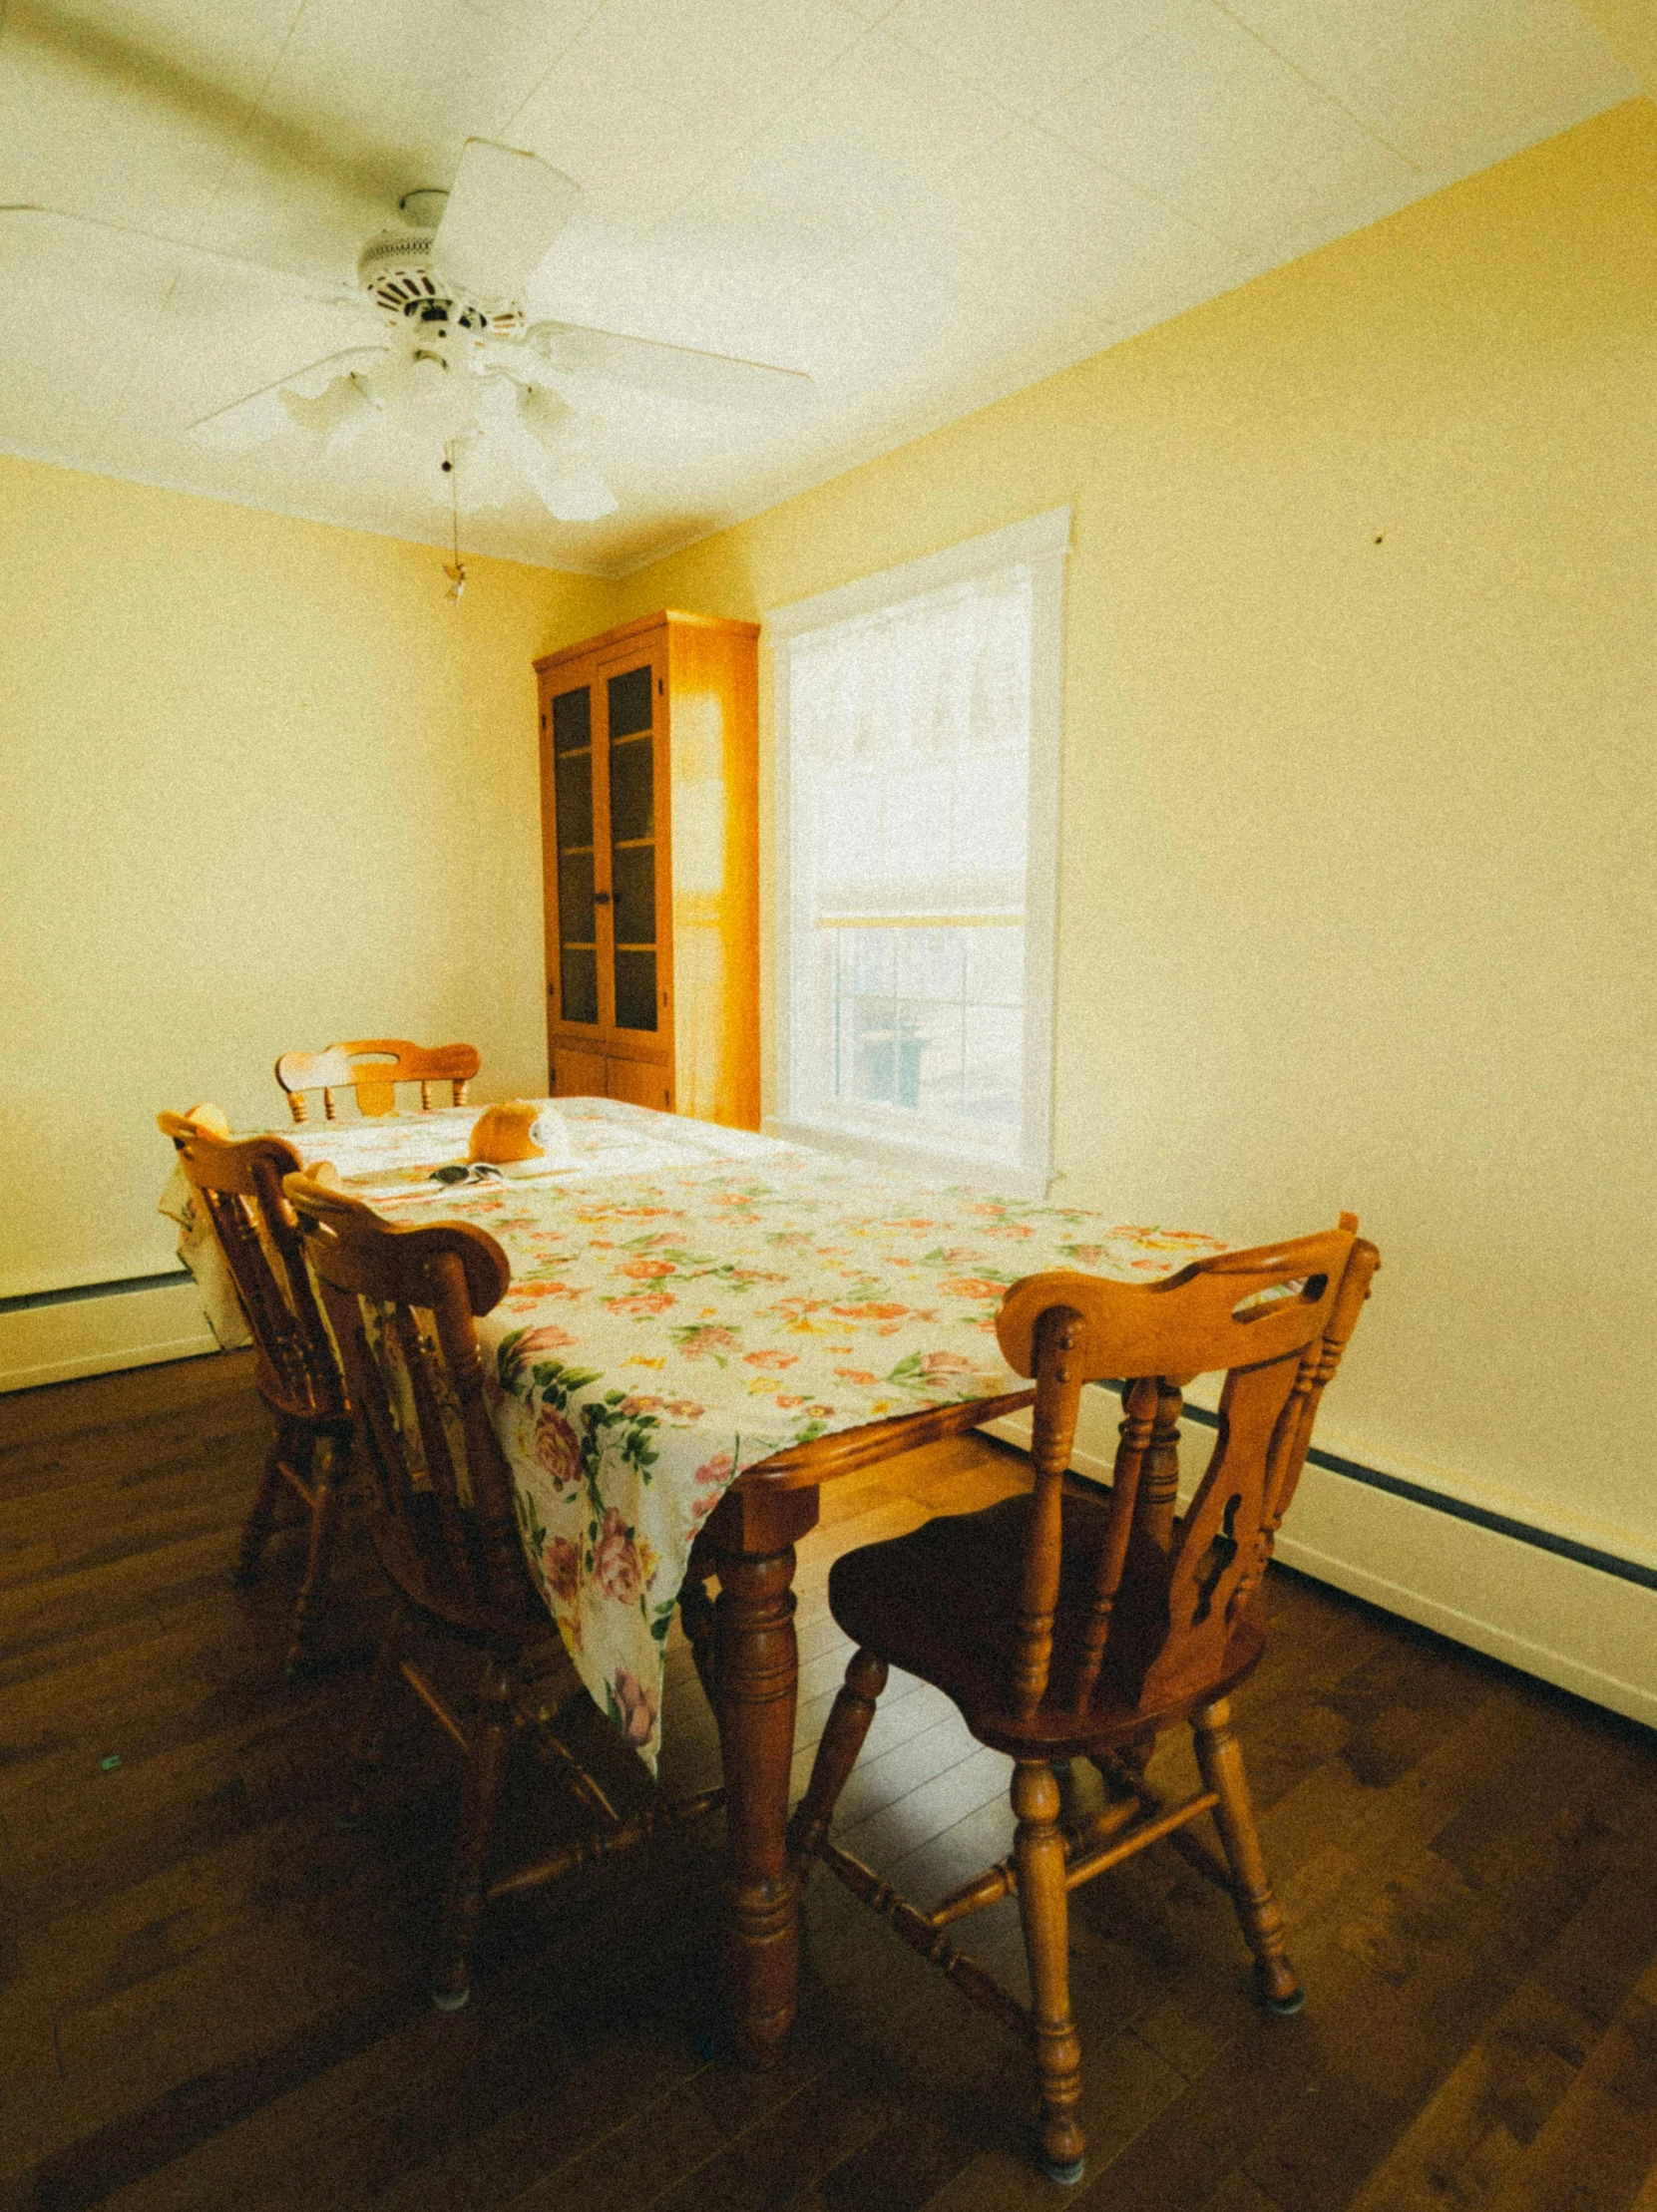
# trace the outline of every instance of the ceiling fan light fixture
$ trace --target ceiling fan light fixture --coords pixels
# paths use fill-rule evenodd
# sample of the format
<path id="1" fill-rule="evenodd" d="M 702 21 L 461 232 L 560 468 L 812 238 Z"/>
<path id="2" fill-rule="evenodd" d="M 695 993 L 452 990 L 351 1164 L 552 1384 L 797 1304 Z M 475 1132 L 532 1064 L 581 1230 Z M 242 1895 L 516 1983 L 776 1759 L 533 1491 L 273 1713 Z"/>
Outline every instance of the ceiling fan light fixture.
<path id="1" fill-rule="evenodd" d="M 591 522 L 600 520 L 617 510 L 619 502 L 607 482 L 591 467 L 550 476 L 546 482 L 536 481 L 535 488 L 550 512 L 557 520 L 569 522 Z"/>
<path id="2" fill-rule="evenodd" d="M 378 412 L 363 379 L 354 372 L 332 380 L 315 398 L 289 390 L 280 392 L 281 406 L 294 427 L 330 448 L 341 446 L 355 437 Z"/>
<path id="3" fill-rule="evenodd" d="M 418 345 L 396 354 L 367 381 L 370 399 L 384 410 L 393 427 L 411 437 L 449 441 L 469 435 L 478 426 L 479 398 L 476 382 L 464 365 L 455 366 L 440 347 Z"/>
<path id="4" fill-rule="evenodd" d="M 517 414 L 519 423 L 544 451 L 557 460 L 566 462 L 578 458 L 586 459 L 587 439 L 581 417 L 558 393 L 545 386 L 526 386 L 519 389 L 517 397 Z"/>

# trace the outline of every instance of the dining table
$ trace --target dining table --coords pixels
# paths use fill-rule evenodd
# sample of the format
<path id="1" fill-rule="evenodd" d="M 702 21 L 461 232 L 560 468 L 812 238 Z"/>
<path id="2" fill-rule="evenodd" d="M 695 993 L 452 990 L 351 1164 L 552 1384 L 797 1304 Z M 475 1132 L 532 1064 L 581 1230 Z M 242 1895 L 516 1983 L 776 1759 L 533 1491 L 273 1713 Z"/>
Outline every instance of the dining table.
<path id="1" fill-rule="evenodd" d="M 1020 1198 L 604 1098 L 542 1101 L 549 1151 L 509 1175 L 467 1165 L 478 1105 L 276 1129 L 309 1169 L 324 1163 L 388 1221 L 458 1218 L 487 1230 L 507 1252 L 513 1281 L 501 1303 L 477 1322 L 490 1408 L 512 1475 L 527 1566 L 593 1698 L 653 1772 L 660 1743 L 664 1645 L 675 1605 L 715 1705 L 727 1793 L 721 1972 L 730 2028 L 741 2055 L 761 2067 L 778 2058 L 797 2005 L 800 1893 L 785 1848 L 798 1667 L 794 1624 L 795 1545 L 818 1522 L 821 1485 L 878 1460 L 1030 1406 L 1035 1390 L 1002 1359 L 994 1319 L 1008 1288 L 1033 1272 L 1070 1268 L 1130 1282 L 1161 1278 L 1223 1245 L 1196 1232 L 1130 1223 L 1052 1198 Z M 216 1339 L 227 1348 L 248 1338 L 216 1245 L 180 1171 L 163 1196 Z"/>

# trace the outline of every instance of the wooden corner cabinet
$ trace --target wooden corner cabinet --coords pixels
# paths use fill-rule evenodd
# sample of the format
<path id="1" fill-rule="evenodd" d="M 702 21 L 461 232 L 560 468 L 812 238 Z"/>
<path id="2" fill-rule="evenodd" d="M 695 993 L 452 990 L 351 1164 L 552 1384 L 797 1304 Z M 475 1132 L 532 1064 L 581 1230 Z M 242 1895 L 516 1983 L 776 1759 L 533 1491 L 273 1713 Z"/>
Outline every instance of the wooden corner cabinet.
<path id="1" fill-rule="evenodd" d="M 552 1094 L 606 1096 L 741 1127 L 758 1127 L 757 624 L 664 610 L 538 661 Z"/>

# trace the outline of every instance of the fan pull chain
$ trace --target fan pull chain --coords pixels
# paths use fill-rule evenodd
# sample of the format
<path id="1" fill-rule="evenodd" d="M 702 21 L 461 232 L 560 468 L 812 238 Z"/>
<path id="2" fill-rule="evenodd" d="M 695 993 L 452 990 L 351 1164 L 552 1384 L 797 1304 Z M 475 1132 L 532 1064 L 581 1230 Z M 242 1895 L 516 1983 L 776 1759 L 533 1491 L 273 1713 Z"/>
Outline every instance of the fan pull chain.
<path id="1" fill-rule="evenodd" d="M 466 570 L 461 558 L 458 538 L 458 482 L 457 443 L 448 441 L 444 448 L 443 472 L 450 475 L 453 535 L 453 564 L 444 563 L 444 572 L 450 580 L 447 596 L 458 605 L 465 587 Z"/>

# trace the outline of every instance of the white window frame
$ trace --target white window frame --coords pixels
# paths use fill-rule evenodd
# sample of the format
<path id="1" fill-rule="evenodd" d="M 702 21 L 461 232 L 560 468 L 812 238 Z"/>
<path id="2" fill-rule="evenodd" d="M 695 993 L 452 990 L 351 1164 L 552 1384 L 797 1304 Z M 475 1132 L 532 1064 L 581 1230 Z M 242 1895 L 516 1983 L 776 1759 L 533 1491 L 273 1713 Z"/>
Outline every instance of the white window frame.
<path id="1" fill-rule="evenodd" d="M 985 1185 L 1014 1196 L 1044 1197 L 1050 1180 L 1062 699 L 1064 565 L 1069 547 L 1070 509 L 1065 506 L 768 612 L 763 617 L 774 654 L 774 788 L 776 1111 L 764 1121 L 767 1133 L 823 1149 Z M 793 760 L 790 742 L 791 642 L 808 632 L 1020 564 L 1029 564 L 1033 580 L 1030 759 L 1027 852 L 1023 1104 L 1017 1158 L 994 1160 L 929 1144 L 868 1136 L 810 1118 L 793 1095 L 794 1009 L 792 1002 L 793 938 L 810 921 L 800 911 L 792 864 Z"/>

